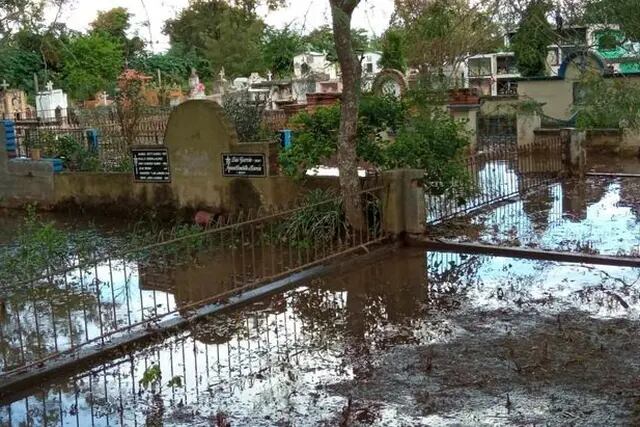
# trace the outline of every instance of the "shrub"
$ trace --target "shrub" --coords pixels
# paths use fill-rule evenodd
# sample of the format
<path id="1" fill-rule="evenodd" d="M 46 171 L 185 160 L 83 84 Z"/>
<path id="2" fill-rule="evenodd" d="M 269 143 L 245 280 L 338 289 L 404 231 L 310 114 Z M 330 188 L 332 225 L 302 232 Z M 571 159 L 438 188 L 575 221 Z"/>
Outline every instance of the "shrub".
<path id="1" fill-rule="evenodd" d="M 273 136 L 262 128 L 262 115 L 265 107 L 260 103 L 250 100 L 247 95 L 226 95 L 223 100 L 223 109 L 227 117 L 235 127 L 240 142 L 250 142 L 263 140 Z"/>
<path id="2" fill-rule="evenodd" d="M 76 139 L 69 135 L 61 135 L 50 139 L 45 147 L 45 152 L 46 156 L 51 157 L 58 158 L 62 160 L 65 169 L 73 171 L 94 171 L 100 169 L 100 162 L 97 154 L 91 151 Z"/>
<path id="3" fill-rule="evenodd" d="M 292 118 L 290 124 L 294 132 L 294 144 L 287 150 L 280 151 L 280 163 L 283 171 L 286 175 L 298 178 L 304 177 L 307 170 L 314 167 L 334 155 L 337 149 L 337 140 L 340 117 L 340 107 L 336 105 L 317 109 L 314 113 L 302 112 Z"/>
<path id="4" fill-rule="evenodd" d="M 624 78 L 616 79 L 604 79 L 601 75 L 587 74 L 580 83 L 581 94 L 580 99 L 574 104 L 574 111 L 576 115 L 576 126 L 581 129 L 604 128 L 625 128 L 640 129 L 640 85 Z"/>
<path id="5" fill-rule="evenodd" d="M 346 229 L 346 223 L 342 201 L 333 191 L 315 189 L 305 195 L 303 202 L 304 209 L 298 210 L 286 223 L 282 234 L 287 241 L 305 247 L 309 247 L 318 242 L 326 242 L 331 241 L 343 234 Z"/>
<path id="6" fill-rule="evenodd" d="M 470 181 L 462 160 L 464 149 L 468 143 L 468 136 L 463 123 L 455 120 L 439 106 L 420 104 L 410 107 L 404 102 L 393 98 L 369 96 L 363 98 L 360 109 L 357 153 L 360 159 L 369 162 L 381 169 L 406 168 L 425 169 L 428 191 L 433 194 L 443 194 L 450 192 L 460 194 L 461 190 L 468 189 Z M 317 166 L 336 154 L 340 112 L 339 105 L 318 109 L 312 114 L 304 112 L 294 117 L 291 122 L 294 132 L 294 142 L 291 148 L 280 153 L 280 163 L 286 175 L 303 178 L 307 170 Z"/>

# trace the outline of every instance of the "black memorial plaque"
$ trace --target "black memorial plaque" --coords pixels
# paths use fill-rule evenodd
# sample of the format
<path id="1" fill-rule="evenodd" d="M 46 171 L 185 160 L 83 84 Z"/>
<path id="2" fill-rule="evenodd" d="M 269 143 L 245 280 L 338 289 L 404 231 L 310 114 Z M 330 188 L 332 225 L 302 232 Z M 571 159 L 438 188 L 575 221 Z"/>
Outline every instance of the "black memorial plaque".
<path id="1" fill-rule="evenodd" d="M 264 154 L 234 154 L 222 154 L 223 176 L 230 177 L 266 177 L 266 163 Z"/>
<path id="2" fill-rule="evenodd" d="M 136 182 L 159 183 L 171 183 L 168 152 L 166 148 L 142 147 L 132 148 L 132 154 L 134 169 L 134 178 Z"/>

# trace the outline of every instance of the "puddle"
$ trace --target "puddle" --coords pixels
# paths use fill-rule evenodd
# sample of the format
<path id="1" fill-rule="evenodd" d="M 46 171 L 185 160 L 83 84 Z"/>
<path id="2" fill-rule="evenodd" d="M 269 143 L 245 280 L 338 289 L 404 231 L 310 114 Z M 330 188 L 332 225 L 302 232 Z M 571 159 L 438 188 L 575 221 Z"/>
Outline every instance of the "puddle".
<path id="1" fill-rule="evenodd" d="M 589 178 L 584 182 L 569 181 L 550 185 L 522 196 L 516 201 L 507 203 L 475 216 L 468 222 L 455 224 L 448 229 L 436 231 L 444 236 L 459 241 L 475 241 L 488 244 L 536 248 L 552 250 L 610 255 L 638 255 L 640 246 L 640 179 Z"/>
<path id="2" fill-rule="evenodd" d="M 594 268 L 571 264 L 442 253 L 427 253 L 406 249 L 381 262 L 321 280 L 252 305 L 234 313 L 202 322 L 162 343 L 60 381 L 0 408 L 0 425 L 124 425 L 209 426 L 223 419 L 234 425 L 268 426 L 307 425 L 362 425 L 398 426 L 421 425 L 600 425 L 635 424 L 640 406 L 637 392 L 640 364 L 635 362 L 640 339 L 638 318 L 640 269 L 612 267 Z"/>

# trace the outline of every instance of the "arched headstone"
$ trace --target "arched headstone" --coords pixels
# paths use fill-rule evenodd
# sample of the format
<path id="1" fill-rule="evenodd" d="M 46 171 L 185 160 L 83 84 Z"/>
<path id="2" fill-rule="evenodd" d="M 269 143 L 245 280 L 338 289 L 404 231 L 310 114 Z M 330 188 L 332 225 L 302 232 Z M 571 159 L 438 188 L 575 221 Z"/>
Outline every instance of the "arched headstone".
<path id="1" fill-rule="evenodd" d="M 408 87 L 408 83 L 404 75 L 401 71 L 394 69 L 383 69 L 376 77 L 371 88 L 376 95 L 391 95 L 397 97 L 401 97 L 406 91 Z"/>
<path id="2" fill-rule="evenodd" d="M 171 188 L 180 206 L 189 206 L 194 208 L 205 207 L 223 207 L 226 186 L 222 178 L 222 154 L 230 152 L 231 145 L 237 143 L 237 135 L 232 125 L 227 121 L 221 108 L 216 102 L 204 100 L 191 100 L 181 104 L 173 110 L 166 129 L 165 142 L 168 152 L 171 177 Z"/>
<path id="3" fill-rule="evenodd" d="M 269 159 L 276 154 L 277 143 L 238 143 L 238 137 L 234 127 L 227 119 L 223 110 L 216 102 L 208 100 L 191 100 L 177 106 L 170 116 L 165 135 L 165 147 L 157 148 L 153 146 L 137 147 L 133 150 L 165 150 L 166 162 L 158 155 L 154 163 L 163 165 L 169 171 L 167 178 L 150 181 L 169 186 L 176 202 L 181 208 L 228 212 L 242 210 L 256 210 L 262 206 L 274 203 L 274 187 L 282 186 L 282 181 L 269 174 Z"/>

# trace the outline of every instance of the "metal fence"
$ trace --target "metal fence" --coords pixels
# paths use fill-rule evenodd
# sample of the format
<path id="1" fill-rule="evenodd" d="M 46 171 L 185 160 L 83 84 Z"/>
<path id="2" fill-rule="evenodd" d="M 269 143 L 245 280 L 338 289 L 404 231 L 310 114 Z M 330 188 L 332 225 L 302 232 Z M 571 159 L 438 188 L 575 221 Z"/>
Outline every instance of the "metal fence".
<path id="1" fill-rule="evenodd" d="M 69 109 L 67 115 L 50 119 L 22 119 L 19 115 L 15 121 L 16 141 L 16 156 L 21 157 L 31 157 L 31 147 L 37 146 L 46 148 L 61 137 L 69 137 L 89 149 L 89 142 L 87 136 L 87 131 L 96 132 L 97 142 L 94 147 L 103 170 L 120 170 L 130 168 L 130 147 L 134 145 L 148 145 L 163 144 L 170 109 L 148 109 L 134 122 L 120 118 L 114 109 L 102 109 L 94 111 Z"/>
<path id="2" fill-rule="evenodd" d="M 359 194 L 365 207 L 366 227 L 353 231 L 335 212 L 342 199 L 331 199 L 310 205 L 306 204 L 284 208 L 244 212 L 219 218 L 204 231 L 89 261 L 58 271 L 46 273 L 42 278 L 5 287 L 7 293 L 0 306 L 0 373 L 7 376 L 47 362 L 64 353 L 72 353 L 89 346 L 101 346 L 110 340 L 136 332 L 163 320 L 175 318 L 204 305 L 220 301 L 259 285 L 383 241 L 386 237 L 381 229 L 380 187 L 373 187 Z"/>
<path id="3" fill-rule="evenodd" d="M 498 116 L 478 116 L 477 138 L 478 148 L 482 150 L 488 149 L 497 146 L 515 146 L 517 143 L 517 120 L 515 116 L 496 115 Z"/>
<path id="4" fill-rule="evenodd" d="M 75 425 L 79 426 L 102 425 L 126 426 L 131 425 L 155 425 L 152 421 L 157 414 L 142 414 L 139 408 L 146 407 L 151 394 L 144 392 L 153 388 L 155 396 L 174 402 L 181 401 L 183 405 L 201 405 L 214 413 L 222 407 L 224 399 L 248 389 L 266 379 L 278 380 L 284 370 L 299 368 L 303 371 L 319 366 L 322 355 L 317 353 L 323 346 L 320 340 L 318 320 L 308 313 L 319 308 L 310 305 L 316 304 L 333 309 L 333 327 L 338 329 L 347 322 L 346 293 L 306 289 L 275 296 L 265 308 L 244 310 L 240 313 L 214 319 L 207 328 L 181 334 L 164 342 L 161 346 L 123 357 L 71 379 L 63 386 L 58 386 L 0 408 L 0 424 L 17 425 Z M 140 383 L 142 378 L 156 366 L 162 380 L 148 384 Z"/>
<path id="5" fill-rule="evenodd" d="M 477 153 L 464 159 L 464 169 L 466 173 L 454 190 L 440 195 L 426 194 L 428 214 L 427 218 L 428 224 L 435 224 L 488 206 L 514 197 L 538 186 L 548 184 L 560 178 L 564 171 L 563 154 L 563 140 L 559 137 L 538 138 L 534 144 L 524 147 L 500 145 Z"/>

